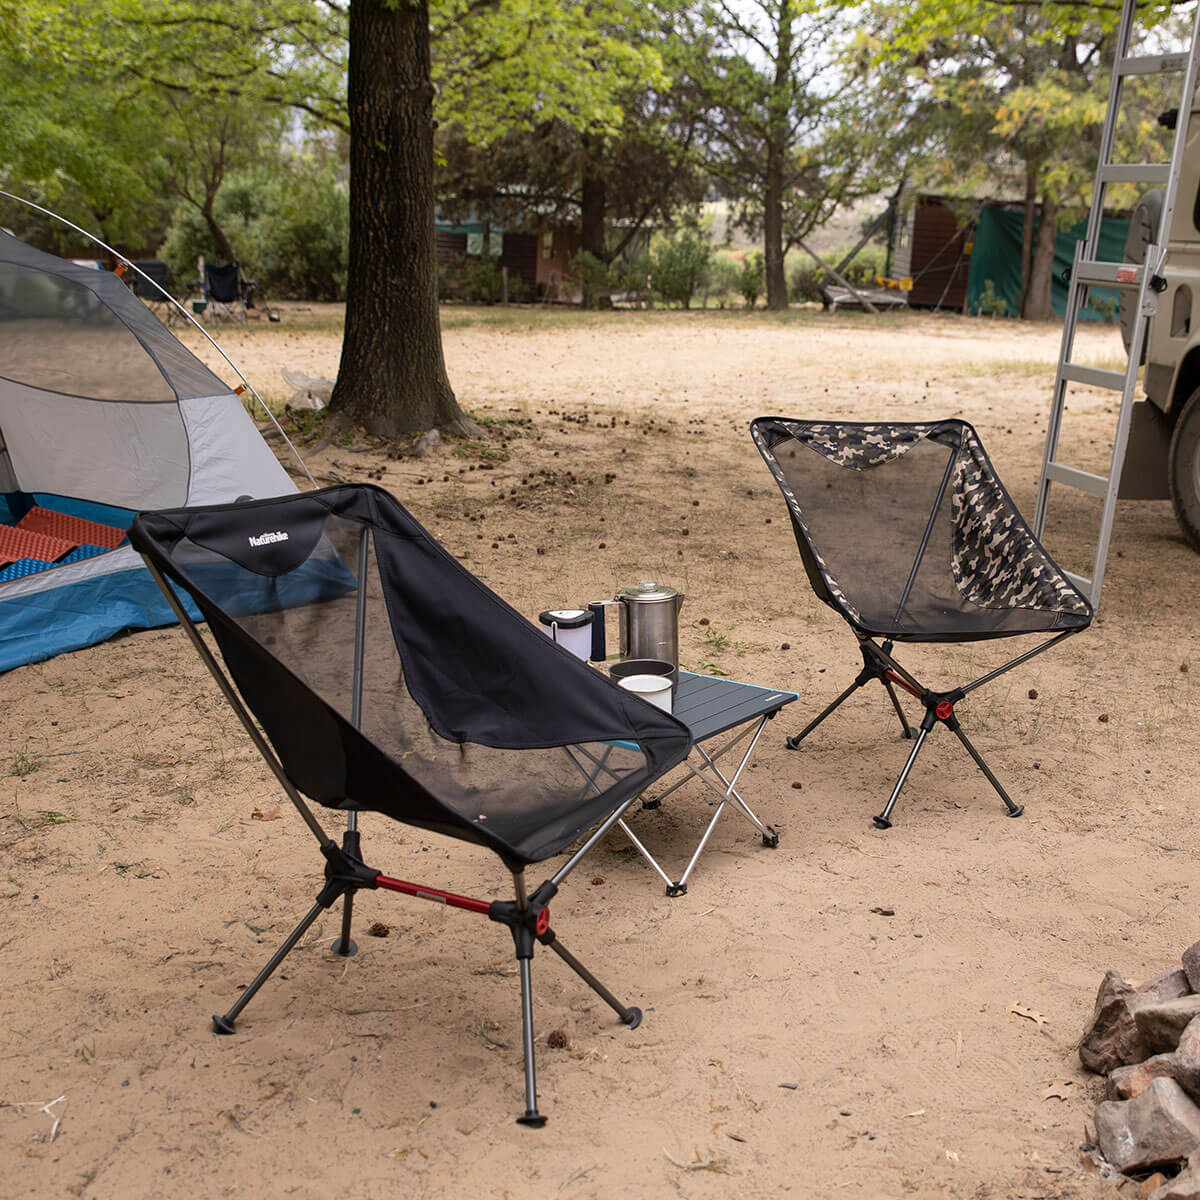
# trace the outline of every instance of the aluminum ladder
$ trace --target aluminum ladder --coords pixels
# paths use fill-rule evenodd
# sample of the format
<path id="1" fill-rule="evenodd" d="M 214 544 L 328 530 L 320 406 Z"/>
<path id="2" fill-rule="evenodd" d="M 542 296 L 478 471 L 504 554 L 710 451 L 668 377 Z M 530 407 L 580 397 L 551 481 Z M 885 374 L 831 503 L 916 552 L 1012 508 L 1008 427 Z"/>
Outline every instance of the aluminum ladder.
<path id="1" fill-rule="evenodd" d="M 1129 53 L 1134 31 L 1136 0 L 1124 0 L 1091 206 L 1084 239 L 1076 245 L 1033 523 L 1035 535 L 1043 541 L 1051 482 L 1079 488 L 1103 499 L 1098 543 L 1091 578 L 1065 572 L 1095 606 L 1099 603 L 1148 320 L 1157 312 L 1158 293 L 1165 287 L 1163 272 L 1200 60 L 1200 4 L 1193 22 L 1190 50 L 1166 55 L 1133 56 Z M 1170 162 L 1142 164 L 1114 163 L 1113 158 L 1124 80 L 1132 76 L 1180 73 L 1184 76 Z M 1066 465 L 1056 457 L 1069 384 L 1073 383 L 1110 390 L 1122 394 L 1108 477 Z M 1160 224 L 1141 264 L 1102 262 L 1097 257 L 1107 185 L 1125 182 L 1165 186 Z M 1124 372 L 1098 369 L 1071 361 L 1080 310 L 1085 305 L 1090 284 L 1136 293 L 1136 313 Z"/>

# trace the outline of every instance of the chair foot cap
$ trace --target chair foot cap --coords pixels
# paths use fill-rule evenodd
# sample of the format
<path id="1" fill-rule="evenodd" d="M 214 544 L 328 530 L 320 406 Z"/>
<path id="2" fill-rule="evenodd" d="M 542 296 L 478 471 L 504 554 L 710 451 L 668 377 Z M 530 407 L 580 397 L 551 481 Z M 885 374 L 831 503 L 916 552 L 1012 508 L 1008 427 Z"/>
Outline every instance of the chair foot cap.
<path id="1" fill-rule="evenodd" d="M 540 1128 L 546 1124 L 547 1118 L 535 1111 L 531 1111 L 516 1119 L 516 1123 L 533 1128 Z"/>
<path id="2" fill-rule="evenodd" d="M 1019 805 L 1007 811 L 1006 815 L 1011 818 L 1016 818 L 1021 816 L 1024 811 L 1024 805 Z"/>
<path id="3" fill-rule="evenodd" d="M 218 1016 L 214 1015 L 212 1019 L 213 1033 L 220 1035 L 232 1035 L 236 1032 L 234 1022 L 223 1016 Z"/>
<path id="4" fill-rule="evenodd" d="M 665 892 L 666 896 L 672 898 L 676 898 L 687 894 L 687 883 L 672 883 L 666 887 Z"/>
<path id="5" fill-rule="evenodd" d="M 779 833 L 773 830 L 768 834 L 762 834 L 762 843 L 764 847 L 775 849 L 779 844 Z"/>
<path id="6" fill-rule="evenodd" d="M 802 738 L 798 736 L 792 736 L 785 739 L 786 747 L 791 750 L 799 750 Z"/>
<path id="7" fill-rule="evenodd" d="M 626 1011 L 626 1015 L 621 1022 L 631 1029 L 635 1029 L 640 1025 L 643 1015 L 642 1010 L 634 1006 L 629 1006 Z"/>
<path id="8" fill-rule="evenodd" d="M 357 954 L 358 950 L 357 944 L 353 939 L 349 939 L 344 943 L 339 936 L 331 945 L 330 949 L 331 953 L 339 956 L 348 958 Z"/>
<path id="9" fill-rule="evenodd" d="M 874 826 L 878 829 L 884 830 L 892 827 L 892 822 L 881 815 L 877 815 L 872 818 Z"/>
<path id="10" fill-rule="evenodd" d="M 643 810 L 653 810 L 658 809 L 661 805 L 661 800 L 654 798 L 652 799 L 643 800 L 641 806 Z"/>

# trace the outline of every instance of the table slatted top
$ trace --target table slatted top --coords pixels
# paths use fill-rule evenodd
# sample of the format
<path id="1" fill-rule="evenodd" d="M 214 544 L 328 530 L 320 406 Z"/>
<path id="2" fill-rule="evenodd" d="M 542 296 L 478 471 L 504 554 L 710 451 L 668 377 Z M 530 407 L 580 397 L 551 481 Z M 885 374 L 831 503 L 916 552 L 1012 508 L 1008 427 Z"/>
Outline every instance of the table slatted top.
<path id="1" fill-rule="evenodd" d="M 753 719 L 776 711 L 798 698 L 796 693 L 784 690 L 774 690 L 731 680 L 700 675 L 680 670 L 673 700 L 673 715 L 688 726 L 695 742 L 701 742 Z"/>

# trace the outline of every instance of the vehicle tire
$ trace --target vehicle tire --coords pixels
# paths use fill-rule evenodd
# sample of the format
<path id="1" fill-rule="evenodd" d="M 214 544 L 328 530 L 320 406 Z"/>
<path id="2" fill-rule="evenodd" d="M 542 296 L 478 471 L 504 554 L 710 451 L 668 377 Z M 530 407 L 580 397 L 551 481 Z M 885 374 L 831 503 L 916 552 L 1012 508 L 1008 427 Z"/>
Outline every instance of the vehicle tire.
<path id="1" fill-rule="evenodd" d="M 1171 439 L 1168 462 L 1168 482 L 1169 492 L 1181 530 L 1194 549 L 1200 552 L 1200 387 L 1188 398 L 1176 422 Z"/>
<path id="2" fill-rule="evenodd" d="M 1147 246 L 1151 244 L 1157 234 L 1163 208 L 1164 190 L 1160 188 L 1149 191 L 1141 197 L 1131 218 L 1123 253 L 1123 261 L 1140 264 L 1145 261 Z M 1136 315 L 1137 295 L 1133 290 L 1121 290 L 1120 295 L 1120 323 L 1123 342 L 1127 353 L 1131 343 Z M 1141 363 L 1145 363 L 1145 343 L 1143 343 Z"/>

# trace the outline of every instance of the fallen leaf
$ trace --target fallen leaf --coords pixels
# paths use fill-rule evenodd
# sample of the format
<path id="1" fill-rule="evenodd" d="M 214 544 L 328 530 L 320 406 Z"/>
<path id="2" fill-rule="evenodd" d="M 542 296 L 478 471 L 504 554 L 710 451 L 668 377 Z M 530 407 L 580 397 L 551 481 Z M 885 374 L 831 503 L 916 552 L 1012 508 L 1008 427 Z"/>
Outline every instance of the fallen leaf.
<path id="1" fill-rule="evenodd" d="M 959 1157 L 958 1153 L 944 1148 L 944 1154 L 947 1160 L 952 1163 L 959 1163 Z"/>
<path id="2" fill-rule="evenodd" d="M 903 1115 L 907 1118 L 911 1118 L 920 1116 L 925 1114 L 926 1110 L 923 1108 L 919 1108 Z"/>
<path id="3" fill-rule="evenodd" d="M 256 807 L 252 812 L 251 819 L 261 821 L 270 821 L 282 819 L 282 813 L 279 805 L 273 809 L 265 812 Z"/>
<path id="4" fill-rule="evenodd" d="M 1032 1021 L 1039 1025 L 1048 1023 L 1047 1018 L 1039 1012 L 1026 1007 L 1015 1002 L 1012 1002 L 1006 1008 L 1006 1015 L 1015 1015 Z"/>
<path id="5" fill-rule="evenodd" d="M 1053 1080 L 1048 1085 L 1043 1095 L 1042 1100 L 1054 1098 L 1065 1100 L 1069 1099 L 1072 1094 L 1071 1090 L 1075 1085 L 1075 1080 Z"/>

